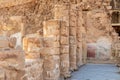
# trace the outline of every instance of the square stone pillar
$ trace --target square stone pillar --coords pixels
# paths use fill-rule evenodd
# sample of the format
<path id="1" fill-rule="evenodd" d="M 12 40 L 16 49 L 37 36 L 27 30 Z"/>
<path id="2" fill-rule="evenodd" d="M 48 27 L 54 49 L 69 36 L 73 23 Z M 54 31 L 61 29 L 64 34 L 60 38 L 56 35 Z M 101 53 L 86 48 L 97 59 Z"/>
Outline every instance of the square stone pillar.
<path id="1" fill-rule="evenodd" d="M 83 21 L 83 16 L 82 9 L 80 4 L 78 4 L 77 7 L 77 32 L 76 30 L 77 35 L 76 33 L 77 39 L 77 66 L 79 67 L 83 64 L 82 55 L 83 55 L 82 52 L 83 52 L 82 47 L 83 46 L 82 43 L 82 31 L 84 20 Z"/>
<path id="2" fill-rule="evenodd" d="M 59 45 L 60 39 L 60 21 L 58 20 L 48 20 L 50 21 L 45 21 L 43 25 L 44 25 L 43 29 L 44 33 L 43 34 L 44 38 L 43 42 L 44 40 L 44 49 L 41 55 L 42 55 L 44 61 L 43 64 L 43 77 L 44 79 L 42 80 L 59 80 L 60 76 L 60 45 L 59 47 L 60 43 Z"/>
<path id="3" fill-rule="evenodd" d="M 69 36 L 70 42 L 70 70 L 72 71 L 77 70 L 77 62 L 76 64 L 77 60 L 77 52 L 76 54 L 77 46 L 77 38 L 76 34 L 77 28 L 77 14 L 76 5 L 71 5 L 70 8 L 70 28 L 69 26 L 70 34 L 69 32 L 70 38 Z"/>
<path id="4" fill-rule="evenodd" d="M 64 78 L 70 77 L 70 69 L 69 54 L 69 8 L 70 8 L 69 4 L 65 4 L 63 5 L 56 5 L 55 8 L 55 17 L 54 18 L 58 20 L 60 20 L 60 65 L 61 73 L 61 77 Z"/>

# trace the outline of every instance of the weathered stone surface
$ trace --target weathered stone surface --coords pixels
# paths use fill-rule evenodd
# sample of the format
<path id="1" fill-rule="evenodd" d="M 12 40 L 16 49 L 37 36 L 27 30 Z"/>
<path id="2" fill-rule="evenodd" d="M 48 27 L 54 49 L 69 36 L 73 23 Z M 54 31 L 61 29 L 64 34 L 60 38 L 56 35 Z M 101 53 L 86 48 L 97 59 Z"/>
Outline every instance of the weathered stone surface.
<path id="1" fill-rule="evenodd" d="M 66 22 L 66 26 L 69 26 L 69 4 L 64 4 L 62 5 L 55 5 L 54 12 L 55 12 L 54 17 L 54 19 L 58 19 Z"/>
<path id="2" fill-rule="evenodd" d="M 76 36 L 71 36 L 69 37 L 70 39 L 70 43 L 71 45 L 75 45 L 76 43 Z"/>
<path id="3" fill-rule="evenodd" d="M 44 79 L 42 80 L 58 80 L 60 77 L 60 68 L 59 63 L 60 65 L 60 59 L 59 55 L 55 55 L 51 56 L 45 56 L 44 58 L 43 69 L 43 73 Z"/>
<path id="4" fill-rule="evenodd" d="M 62 54 L 69 54 L 69 46 L 67 46 L 61 45 L 60 52 Z"/>
<path id="5" fill-rule="evenodd" d="M 59 41 L 54 39 L 53 37 L 48 37 L 50 38 L 44 38 L 43 41 L 44 45 L 43 43 L 44 47 L 56 47 L 57 48 L 58 47 L 59 49 L 60 45 L 60 42 Z"/>
<path id="6" fill-rule="evenodd" d="M 60 31 L 61 29 L 60 34 L 61 36 L 65 36 L 68 37 L 69 35 L 69 25 L 68 27 L 66 21 L 61 21 L 61 26 Z"/>
<path id="7" fill-rule="evenodd" d="M 61 36 L 60 39 L 60 44 L 63 45 L 69 45 L 69 37 L 67 37 Z"/>
<path id="8" fill-rule="evenodd" d="M 22 4 L 28 3 L 34 1 L 36 0 L 25 0 L 27 1 L 21 0 L 17 0 L 19 1 L 13 0 L 1 0 L 0 3 L 0 8 L 9 7 Z"/>
<path id="9" fill-rule="evenodd" d="M 107 14 L 106 12 L 105 14 L 105 12 L 101 10 L 96 10 L 98 11 L 95 10 L 93 11 L 89 11 L 87 14 L 87 21 L 86 19 L 87 23 L 86 22 L 87 26 L 86 24 L 87 30 L 87 36 L 90 36 L 86 39 L 89 40 L 86 42 L 91 42 L 92 41 L 93 42 L 97 41 L 99 37 L 105 36 L 109 36 L 109 31 L 111 31 L 112 26 L 111 28 L 110 18 Z M 91 41 L 89 41 L 90 39 Z"/>
<path id="10" fill-rule="evenodd" d="M 10 38 L 9 41 L 9 47 L 11 48 L 15 48 L 17 40 L 14 36 L 13 38 Z"/>
<path id="11" fill-rule="evenodd" d="M 42 47 L 43 49 L 43 40 L 40 36 L 34 35 L 29 35 L 23 38 L 23 49 L 27 52 L 34 52 L 32 53 L 37 52 L 38 53 L 39 52 Z"/>
<path id="12" fill-rule="evenodd" d="M 24 79 L 22 79 L 25 73 L 24 69 L 25 65 L 25 61 L 23 60 L 25 60 L 24 53 L 22 51 L 16 50 L 7 50 L 5 51 L 0 51 L 0 65 L 2 70 L 3 68 L 6 77 L 5 78 L 4 80 L 6 79 L 9 80 L 19 80 L 17 79 L 22 80 Z"/>
<path id="13" fill-rule="evenodd" d="M 0 39 L 0 48 L 4 48 L 2 49 L 6 48 L 9 48 L 9 39 L 10 38 L 1 36 Z"/>
<path id="14" fill-rule="evenodd" d="M 43 80 L 43 60 L 39 59 L 26 59 L 25 68 L 26 73 L 25 76 L 27 79 L 28 80 Z"/>
<path id="15" fill-rule="evenodd" d="M 76 59 L 77 63 L 78 68 L 79 67 L 83 64 L 82 57 L 83 57 L 82 50 L 82 43 L 76 43 L 80 46 L 77 46 L 76 54 L 76 58 L 77 60 Z"/>
<path id="16" fill-rule="evenodd" d="M 45 56 L 46 56 L 59 55 L 60 53 L 60 49 L 59 48 L 51 47 L 45 47 L 42 52 L 41 54 Z"/>
<path id="17" fill-rule="evenodd" d="M 70 45 L 70 70 L 72 70 L 72 71 L 77 69 L 77 64 L 76 61 L 77 63 L 76 59 L 77 61 L 76 56 L 76 50 L 77 46 L 76 45 L 72 45 L 71 47 Z"/>
<path id="18" fill-rule="evenodd" d="M 47 21 L 43 23 L 44 27 L 43 26 L 44 30 L 43 28 L 44 33 L 44 37 L 53 37 L 54 36 L 55 37 L 60 35 L 60 21 L 58 20 L 50 20 L 48 21 Z"/>
<path id="19" fill-rule="evenodd" d="M 66 78 L 70 77 L 71 75 L 70 76 L 70 71 L 69 70 L 70 66 L 69 63 L 70 65 L 69 60 L 69 54 L 61 54 L 60 57 L 60 68 L 61 76 L 65 77 Z"/>
<path id="20" fill-rule="evenodd" d="M 0 80 L 5 80 L 5 71 L 2 69 L 0 69 Z"/>
<path id="21" fill-rule="evenodd" d="M 69 29 L 70 27 L 70 36 L 76 36 L 77 32 L 77 30 L 76 26 L 74 27 L 70 26 Z"/>

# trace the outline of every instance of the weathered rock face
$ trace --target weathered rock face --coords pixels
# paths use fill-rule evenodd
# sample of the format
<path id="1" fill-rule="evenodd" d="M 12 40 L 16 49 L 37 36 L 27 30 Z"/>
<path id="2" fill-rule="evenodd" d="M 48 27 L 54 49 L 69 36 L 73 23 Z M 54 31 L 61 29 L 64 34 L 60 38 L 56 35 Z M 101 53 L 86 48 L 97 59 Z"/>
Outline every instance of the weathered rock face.
<path id="1" fill-rule="evenodd" d="M 110 16 L 110 9 L 111 9 L 110 2 L 109 0 L 105 0 L 106 1 L 98 0 L 98 1 L 95 1 L 95 0 L 89 1 L 89 0 L 87 0 L 87 2 L 84 3 L 88 3 L 86 4 L 87 5 L 89 6 L 89 9 L 87 9 L 87 11 L 84 11 L 85 14 L 84 15 L 85 15 L 84 20 L 85 20 L 86 31 L 87 30 L 87 42 L 88 44 L 95 43 L 96 44 L 96 46 L 93 45 L 92 46 L 88 46 L 88 50 L 89 52 L 88 53 L 91 53 L 93 57 L 94 56 L 95 57 L 97 54 L 100 54 L 98 55 L 100 59 L 101 58 L 102 59 L 102 57 L 105 57 L 103 59 L 107 59 L 110 58 L 110 53 L 111 52 L 110 49 L 111 47 L 110 47 L 111 45 L 110 45 L 112 42 L 111 41 L 112 41 L 112 35 L 111 34 L 112 31 L 113 31 L 112 25 L 111 25 L 111 16 Z M 105 48 L 105 46 L 103 46 L 103 47 L 99 43 L 102 43 L 103 44 L 106 43 L 106 45 L 109 45 Z M 103 40 L 102 42 L 100 41 L 101 40 L 101 37 L 105 38 L 106 40 Z M 93 51 L 92 50 L 89 50 L 90 47 L 93 49 Z M 100 45 L 102 47 L 102 49 L 100 48 Z M 95 4 L 95 5 L 92 5 L 92 4 Z M 100 52 L 100 49 L 101 49 L 101 52 Z M 106 42 L 106 40 L 108 41 Z M 109 42 L 108 44 L 107 42 Z M 106 50 L 105 52 L 104 50 Z M 91 52 L 93 52 L 91 53 Z M 101 55 L 101 57 L 100 56 Z M 93 54 L 92 53 L 93 53 Z M 88 55 L 89 55 L 89 54 Z M 103 56 L 102 56 L 103 55 Z"/>
<path id="2" fill-rule="evenodd" d="M 16 50 L 6 50 L 4 51 L 0 51 L 0 64 L 1 68 L 0 66 L 1 70 L 2 68 L 1 72 L 2 76 L 1 74 L 1 79 L 3 80 L 7 79 L 5 80 L 19 80 L 17 79 L 22 80 L 23 80 L 24 75 L 25 73 L 24 69 L 25 65 L 25 61 L 23 60 L 25 60 L 24 53 L 22 51 Z"/>
<path id="3" fill-rule="evenodd" d="M 26 59 L 25 68 L 26 73 L 25 76 L 26 80 L 43 80 L 43 60 L 39 59 Z"/>
<path id="4" fill-rule="evenodd" d="M 109 34 L 112 28 L 111 26 L 110 19 L 110 18 L 104 10 L 92 10 L 94 11 L 89 11 L 87 14 L 87 26 L 86 24 L 87 29 L 87 33 L 88 39 L 87 37 L 88 43 L 90 42 L 94 42 L 97 41 L 99 37 L 105 36 L 109 37 Z"/>
<path id="5" fill-rule="evenodd" d="M 45 20 L 43 29 L 44 33 L 44 36 L 43 34 L 45 41 L 44 39 L 45 44 L 44 42 L 45 46 L 44 49 L 41 55 L 42 55 L 44 61 L 43 68 L 43 74 L 44 80 L 59 80 L 60 76 L 60 47 L 58 45 L 60 45 L 60 21 L 58 20 L 48 20 L 50 21 L 46 21 Z M 50 42 L 57 43 L 59 44 L 57 45 L 51 46 L 48 44 L 52 43 Z M 50 40 L 51 38 L 51 41 Z M 48 45 L 50 46 L 47 46 Z"/>

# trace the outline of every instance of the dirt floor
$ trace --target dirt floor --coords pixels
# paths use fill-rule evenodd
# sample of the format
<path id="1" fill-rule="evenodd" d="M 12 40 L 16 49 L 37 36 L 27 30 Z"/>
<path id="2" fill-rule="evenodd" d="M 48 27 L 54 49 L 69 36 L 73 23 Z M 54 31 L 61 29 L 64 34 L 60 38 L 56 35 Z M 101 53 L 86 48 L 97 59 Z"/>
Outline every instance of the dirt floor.
<path id="1" fill-rule="evenodd" d="M 113 64 L 86 64 L 86 65 L 80 68 L 79 71 L 73 73 L 71 79 L 67 79 L 70 80 L 120 80 L 120 73 L 118 73 L 118 68 Z"/>

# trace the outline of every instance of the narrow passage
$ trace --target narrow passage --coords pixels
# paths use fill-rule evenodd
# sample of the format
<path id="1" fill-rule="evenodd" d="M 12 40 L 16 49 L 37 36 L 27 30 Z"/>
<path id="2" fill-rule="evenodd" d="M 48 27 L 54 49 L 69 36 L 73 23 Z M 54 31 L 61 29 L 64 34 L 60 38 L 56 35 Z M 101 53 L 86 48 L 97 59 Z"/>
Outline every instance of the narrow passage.
<path id="1" fill-rule="evenodd" d="M 113 64 L 86 64 L 86 65 L 80 68 L 79 71 L 74 72 L 72 75 L 71 79 L 67 79 L 70 80 L 120 80 L 120 73 L 118 73 L 118 68 Z"/>

